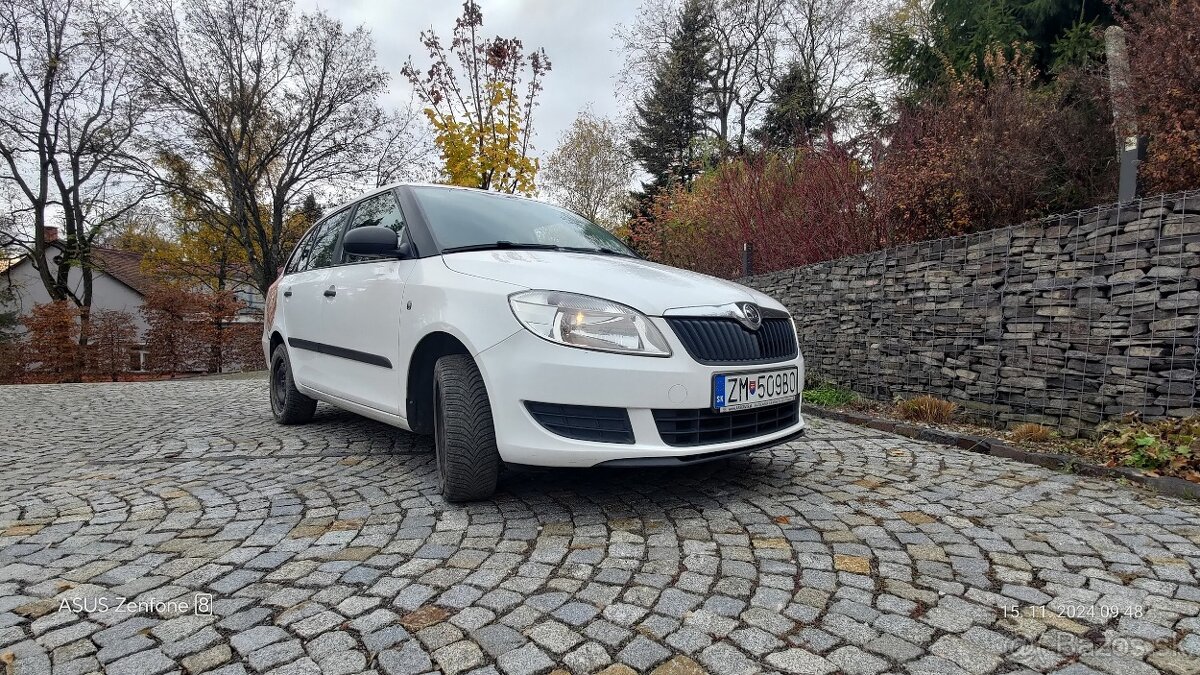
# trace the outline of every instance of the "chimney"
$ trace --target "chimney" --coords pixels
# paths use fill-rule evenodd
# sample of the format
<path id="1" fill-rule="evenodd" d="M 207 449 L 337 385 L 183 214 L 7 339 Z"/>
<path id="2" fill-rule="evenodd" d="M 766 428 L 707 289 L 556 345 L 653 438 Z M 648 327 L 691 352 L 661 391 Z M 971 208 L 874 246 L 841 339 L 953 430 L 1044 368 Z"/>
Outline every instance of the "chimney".
<path id="1" fill-rule="evenodd" d="M 52 226 L 46 226 L 44 229 L 44 243 L 51 243 L 58 240 L 59 232 L 58 227 Z"/>

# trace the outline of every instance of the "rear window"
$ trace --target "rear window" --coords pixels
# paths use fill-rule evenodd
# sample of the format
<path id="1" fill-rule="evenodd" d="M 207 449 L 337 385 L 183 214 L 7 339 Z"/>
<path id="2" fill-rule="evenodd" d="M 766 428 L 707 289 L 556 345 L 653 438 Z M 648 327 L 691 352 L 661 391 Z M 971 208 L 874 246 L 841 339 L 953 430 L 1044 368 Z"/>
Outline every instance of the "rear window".
<path id="1" fill-rule="evenodd" d="M 335 262 L 335 248 L 339 240 L 342 224 L 348 211 L 344 210 L 327 219 L 324 223 L 320 225 L 314 238 L 306 269 L 317 269 L 332 266 Z"/>
<path id="2" fill-rule="evenodd" d="M 304 270 L 310 251 L 312 239 L 318 228 L 313 226 L 301 239 L 285 267 L 285 274 L 293 274 Z"/>

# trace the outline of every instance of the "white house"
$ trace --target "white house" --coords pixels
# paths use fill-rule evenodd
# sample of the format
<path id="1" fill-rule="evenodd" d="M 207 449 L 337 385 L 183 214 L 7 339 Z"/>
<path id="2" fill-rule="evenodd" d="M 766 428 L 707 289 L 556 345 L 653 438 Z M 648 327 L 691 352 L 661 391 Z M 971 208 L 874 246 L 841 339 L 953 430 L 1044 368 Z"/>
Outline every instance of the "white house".
<path id="1" fill-rule="evenodd" d="M 94 310 L 107 309 L 124 311 L 132 314 L 141 337 L 147 327 L 140 314 L 144 296 L 153 285 L 140 271 L 141 254 L 101 247 L 93 247 L 93 299 L 92 306 Z M 32 256 L 27 255 L 15 261 L 4 273 L 0 283 L 12 288 L 21 317 L 27 315 L 35 305 L 49 302 L 51 298 L 44 286 L 34 265 Z M 62 250 L 57 237 L 57 229 L 47 227 L 47 265 L 52 276 L 57 273 L 57 261 Z M 82 272 L 77 268 L 71 268 L 67 280 L 72 289 L 82 294 Z"/>
<path id="2" fill-rule="evenodd" d="M 93 275 L 92 311 L 107 309 L 124 311 L 132 315 L 138 334 L 138 343 L 143 344 L 148 327 L 141 313 L 145 295 L 154 287 L 154 282 L 142 273 L 142 254 L 116 249 L 92 246 Z M 35 305 L 47 303 L 50 298 L 33 264 L 32 256 L 25 255 L 0 272 L 0 284 L 12 288 L 19 316 L 27 316 Z M 235 288 L 235 294 L 245 305 L 238 317 L 238 321 L 260 321 L 264 304 L 261 294 L 248 287 Z M 63 248 L 59 242 L 57 228 L 46 227 L 48 267 L 52 276 L 57 272 L 55 251 L 61 252 Z M 131 355 L 130 369 L 136 372 L 145 368 L 145 350 L 139 346 Z M 67 281 L 77 292 L 82 293 L 82 272 L 77 268 L 71 268 Z"/>

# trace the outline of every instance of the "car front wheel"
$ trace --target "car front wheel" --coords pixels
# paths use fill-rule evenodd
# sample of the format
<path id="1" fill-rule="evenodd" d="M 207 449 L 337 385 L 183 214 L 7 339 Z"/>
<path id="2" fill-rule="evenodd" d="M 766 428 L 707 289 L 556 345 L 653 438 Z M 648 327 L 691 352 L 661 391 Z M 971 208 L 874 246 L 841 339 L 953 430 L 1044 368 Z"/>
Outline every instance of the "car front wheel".
<path id="1" fill-rule="evenodd" d="M 278 423 L 288 425 L 308 423 L 312 419 L 317 402 L 299 391 L 295 385 L 286 348 L 280 344 L 272 353 L 271 364 L 270 392 L 272 413 Z"/>
<path id="2" fill-rule="evenodd" d="M 493 420 L 486 389 L 479 369 L 470 355 L 454 354 L 441 357 L 435 364 L 434 381 L 435 450 L 440 487 L 444 498 L 450 502 L 461 502 L 489 498 L 495 491 L 501 462 L 496 446 Z"/>

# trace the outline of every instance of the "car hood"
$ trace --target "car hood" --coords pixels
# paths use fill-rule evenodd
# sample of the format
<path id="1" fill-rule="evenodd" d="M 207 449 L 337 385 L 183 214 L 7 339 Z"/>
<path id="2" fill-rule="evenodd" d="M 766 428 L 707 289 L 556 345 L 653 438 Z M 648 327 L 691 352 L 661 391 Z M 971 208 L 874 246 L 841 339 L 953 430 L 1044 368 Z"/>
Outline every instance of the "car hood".
<path id="1" fill-rule="evenodd" d="M 570 252 L 515 250 L 492 250 L 452 253 L 443 256 L 444 265 L 456 272 L 533 289 L 556 290 L 593 296 L 625 304 L 648 315 L 659 316 L 669 309 L 740 302 L 754 302 L 760 306 L 782 310 L 783 306 L 768 296 L 739 284 L 709 276 L 635 258 Z"/>

